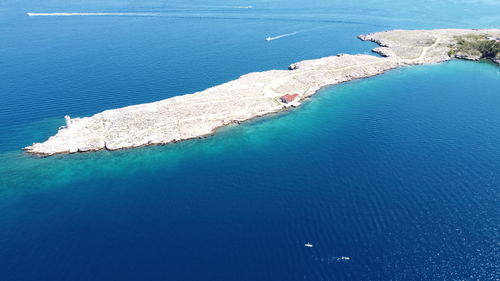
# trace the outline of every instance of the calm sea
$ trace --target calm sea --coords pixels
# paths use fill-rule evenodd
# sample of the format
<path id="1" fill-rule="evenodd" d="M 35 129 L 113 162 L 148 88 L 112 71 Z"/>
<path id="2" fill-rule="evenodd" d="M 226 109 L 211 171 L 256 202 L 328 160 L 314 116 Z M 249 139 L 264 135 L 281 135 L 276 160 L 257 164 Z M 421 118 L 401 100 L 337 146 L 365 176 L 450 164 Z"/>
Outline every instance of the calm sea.
<path id="1" fill-rule="evenodd" d="M 285 68 L 292 62 L 342 53 L 369 53 L 374 44 L 357 40 L 355 35 L 390 29 L 445 28 L 492 28 L 500 26 L 500 3 L 496 1 L 393 1 L 262 0 L 236 1 L 28 0 L 2 0 L 0 10 L 0 281 L 112 280 L 261 280 L 498 280 L 500 273 L 500 90 L 500 68 L 488 62 L 457 62 L 397 69 L 380 76 L 326 88 L 298 109 L 225 128 L 213 137 L 176 144 L 112 152 L 100 152 L 39 158 L 24 154 L 20 148 L 53 135 L 63 122 L 63 115 L 88 116 L 106 109 L 153 101 L 201 90 L 236 78 L 248 72 Z M 93 15 L 28 17 L 25 13 L 97 13 Z M 267 43 L 264 37 L 296 33 Z M 309 241 L 314 247 L 303 247 Z"/>

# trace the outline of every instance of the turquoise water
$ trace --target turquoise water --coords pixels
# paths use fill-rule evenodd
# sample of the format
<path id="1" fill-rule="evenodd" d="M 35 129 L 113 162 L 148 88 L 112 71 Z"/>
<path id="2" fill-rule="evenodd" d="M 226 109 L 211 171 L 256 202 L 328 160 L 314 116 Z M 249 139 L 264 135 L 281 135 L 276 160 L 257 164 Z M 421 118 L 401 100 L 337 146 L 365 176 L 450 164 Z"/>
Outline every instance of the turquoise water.
<path id="1" fill-rule="evenodd" d="M 446 1 L 424 1 L 420 6 L 394 1 L 375 1 L 343 3 L 313 2 L 306 7 L 301 2 L 264 1 L 230 4 L 219 1 L 204 2 L 110 1 L 84 3 L 53 1 L 19 3 L 10 1 L 0 5 L 1 40 L 0 103 L 0 236 L 0 280 L 496 280 L 499 274 L 499 174 L 500 160 L 499 97 L 500 68 L 490 63 L 455 62 L 397 69 L 380 76 L 326 88 L 298 109 L 225 128 L 213 137 L 176 144 L 112 152 L 102 152 L 39 158 L 24 154 L 20 148 L 34 141 L 45 140 L 63 123 L 62 115 L 85 116 L 110 108 L 152 101 L 213 86 L 248 72 L 285 67 L 292 62 L 339 53 L 367 53 L 374 45 L 354 39 L 357 34 L 395 28 L 470 27 L 494 27 L 500 24 L 496 2 L 480 1 L 452 5 Z M 125 12 L 160 13 L 160 16 L 25 17 L 25 12 Z M 299 34 L 267 43 L 264 37 L 299 31 Z M 307 241 L 316 245 L 311 249 L 302 246 Z M 253 9 L 233 8 L 252 4 Z M 336 260 L 349 255 L 350 261 Z"/>

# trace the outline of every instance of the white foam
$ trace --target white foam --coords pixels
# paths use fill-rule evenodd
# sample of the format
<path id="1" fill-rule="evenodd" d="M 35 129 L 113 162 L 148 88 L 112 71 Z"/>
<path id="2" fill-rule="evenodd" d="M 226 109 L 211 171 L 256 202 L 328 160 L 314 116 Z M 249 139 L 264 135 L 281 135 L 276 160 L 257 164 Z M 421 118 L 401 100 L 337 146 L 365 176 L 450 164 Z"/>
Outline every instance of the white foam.
<path id="1" fill-rule="evenodd" d="M 293 32 L 291 33 L 283 34 L 272 37 L 269 37 L 265 40 L 270 41 L 275 40 L 286 37 L 295 35 L 299 32 Z"/>
<path id="2" fill-rule="evenodd" d="M 34 13 L 28 12 L 27 15 L 31 17 L 36 16 L 160 16 L 160 13 L 70 13 L 66 12 L 50 13 Z"/>

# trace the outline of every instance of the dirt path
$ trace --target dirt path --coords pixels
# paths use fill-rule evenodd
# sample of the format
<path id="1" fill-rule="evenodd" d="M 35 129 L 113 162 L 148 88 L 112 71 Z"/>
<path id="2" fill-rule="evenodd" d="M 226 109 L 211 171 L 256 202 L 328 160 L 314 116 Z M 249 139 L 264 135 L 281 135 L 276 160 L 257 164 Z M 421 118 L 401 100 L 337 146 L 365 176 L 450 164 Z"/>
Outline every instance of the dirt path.
<path id="1" fill-rule="evenodd" d="M 363 64 L 359 64 L 340 68 L 336 69 L 322 70 L 320 69 L 316 70 L 312 70 L 301 72 L 297 72 L 281 78 L 272 81 L 266 85 L 263 89 L 265 96 L 271 97 L 275 97 L 281 95 L 275 89 L 279 87 L 285 83 L 289 80 L 294 78 L 294 77 L 308 73 L 319 72 L 335 72 L 342 71 L 354 68 L 358 68 L 370 65 L 382 63 L 391 58 L 387 58 L 381 59 L 377 58 L 377 61 L 372 62 Z"/>

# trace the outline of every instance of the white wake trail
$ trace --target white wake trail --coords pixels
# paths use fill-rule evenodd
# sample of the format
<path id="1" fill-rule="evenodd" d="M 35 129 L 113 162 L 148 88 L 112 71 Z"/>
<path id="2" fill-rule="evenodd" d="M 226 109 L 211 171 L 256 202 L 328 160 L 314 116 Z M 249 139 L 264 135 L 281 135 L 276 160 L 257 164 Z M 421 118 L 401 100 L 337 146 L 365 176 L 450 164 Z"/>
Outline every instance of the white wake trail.
<path id="1" fill-rule="evenodd" d="M 36 16 L 165 16 L 168 15 L 164 13 L 146 12 L 65 12 L 43 13 L 27 12 L 26 14 L 31 17 Z M 252 9 L 254 6 L 249 5 L 247 6 L 201 6 L 204 7 L 212 8 L 235 9 Z"/>
<path id="2" fill-rule="evenodd" d="M 272 37 L 267 37 L 266 40 L 269 41 L 275 40 L 286 37 L 295 35 L 299 32 L 293 32 L 291 33 L 283 34 Z"/>
<path id="3" fill-rule="evenodd" d="M 325 28 L 331 26 L 329 25 L 324 25 L 322 26 L 321 26 L 305 29 L 300 30 L 290 33 L 280 35 L 272 37 L 267 37 L 266 40 L 269 41 L 270 41 L 290 36 L 295 35 L 299 33 L 305 33 L 320 29 Z"/>
<path id="4" fill-rule="evenodd" d="M 159 16 L 162 14 L 158 13 L 69 13 L 65 12 L 53 13 L 36 13 L 28 12 L 27 15 L 31 17 L 36 16 Z"/>

